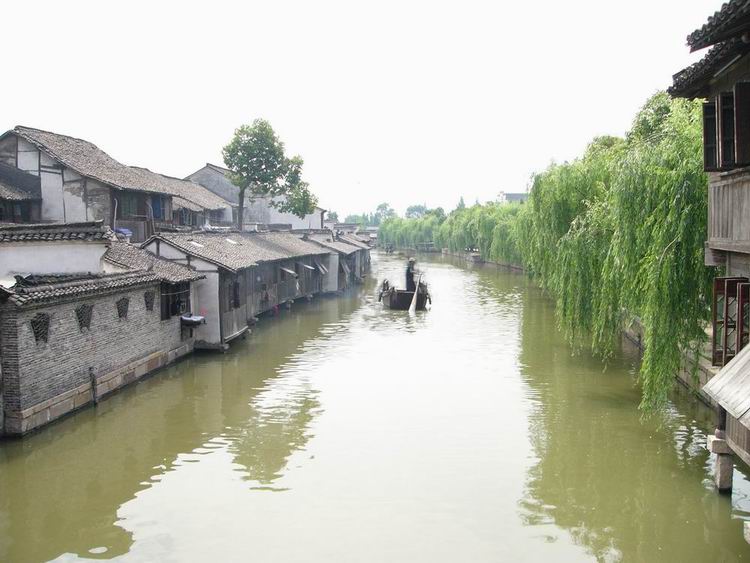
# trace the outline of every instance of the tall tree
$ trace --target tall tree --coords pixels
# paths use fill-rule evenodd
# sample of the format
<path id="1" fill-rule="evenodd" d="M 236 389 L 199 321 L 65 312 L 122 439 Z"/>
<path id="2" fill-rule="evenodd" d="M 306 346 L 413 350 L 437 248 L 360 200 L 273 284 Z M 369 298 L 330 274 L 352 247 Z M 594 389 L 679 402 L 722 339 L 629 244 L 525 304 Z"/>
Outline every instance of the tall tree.
<path id="1" fill-rule="evenodd" d="M 271 205 L 283 211 L 290 212 L 301 217 L 313 211 L 317 202 L 315 197 L 309 190 L 308 184 L 301 179 L 302 160 L 298 155 L 290 159 L 284 155 L 284 144 L 278 137 L 268 121 L 256 118 L 251 125 L 242 125 L 236 130 L 232 139 L 223 149 L 224 163 L 231 172 L 231 180 L 239 189 L 238 228 L 242 229 L 246 191 L 250 190 L 250 199 L 261 198 L 269 198 Z"/>
<path id="2" fill-rule="evenodd" d="M 408 219 L 414 219 L 419 218 L 425 215 L 428 211 L 426 205 L 420 204 L 415 204 L 417 205 L 412 205 L 406 208 L 405 217 Z"/>
<path id="3" fill-rule="evenodd" d="M 327 216 L 328 220 L 336 222 L 340 221 L 339 220 L 338 213 L 335 211 L 328 211 Z"/>
<path id="4" fill-rule="evenodd" d="M 397 215 L 395 211 L 389 204 L 384 202 L 378 205 L 372 220 L 372 224 L 377 225 L 381 223 L 385 220 L 392 217 L 396 217 Z"/>

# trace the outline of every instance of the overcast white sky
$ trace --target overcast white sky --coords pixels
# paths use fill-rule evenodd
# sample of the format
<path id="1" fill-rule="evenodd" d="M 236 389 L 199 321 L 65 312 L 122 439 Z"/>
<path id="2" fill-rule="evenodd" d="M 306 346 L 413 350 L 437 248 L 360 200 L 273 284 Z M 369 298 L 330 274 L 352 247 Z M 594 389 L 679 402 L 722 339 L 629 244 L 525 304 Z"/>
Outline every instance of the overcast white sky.
<path id="1" fill-rule="evenodd" d="M 270 121 L 290 151 L 305 159 L 305 175 L 323 206 L 343 214 L 370 210 L 385 200 L 401 212 L 412 202 L 452 209 L 462 194 L 467 202 L 493 200 L 499 191 L 525 191 L 531 173 L 580 154 L 594 135 L 624 133 L 638 109 L 652 93 L 671 84 L 671 75 L 703 54 L 689 55 L 684 38 L 721 6 L 721 0 L 678 0 L 486 2 L 467 1 L 273 2 L 119 2 L 3 2 L 0 32 L 4 44 L 0 126 L 4 130 L 20 124 L 85 138 L 122 162 L 182 178 L 208 162 L 222 164 L 221 151 L 237 126 L 262 116 Z"/>

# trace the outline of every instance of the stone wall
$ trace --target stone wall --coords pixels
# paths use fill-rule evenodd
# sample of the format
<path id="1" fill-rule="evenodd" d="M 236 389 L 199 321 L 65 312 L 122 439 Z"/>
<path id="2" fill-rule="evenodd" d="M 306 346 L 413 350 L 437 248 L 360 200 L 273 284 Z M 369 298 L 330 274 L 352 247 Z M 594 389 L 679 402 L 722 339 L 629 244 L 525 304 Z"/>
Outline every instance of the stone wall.
<path id="1" fill-rule="evenodd" d="M 163 322 L 160 318 L 160 285 L 152 284 L 130 290 L 26 309 L 7 304 L 0 311 L 0 353 L 2 359 L 4 418 L 4 433 L 9 434 L 23 434 L 128 384 L 192 351 L 194 342 L 187 335 L 183 338 L 178 315 Z M 36 343 L 30 320 L 39 313 L 50 314 L 48 341 Z M 80 328 L 75 308 L 83 304 L 93 305 L 90 328 Z M 116 302 L 123 298 L 129 299 L 127 317 L 119 318 Z M 146 291 L 154 291 L 153 311 L 147 310 L 144 295 Z"/>

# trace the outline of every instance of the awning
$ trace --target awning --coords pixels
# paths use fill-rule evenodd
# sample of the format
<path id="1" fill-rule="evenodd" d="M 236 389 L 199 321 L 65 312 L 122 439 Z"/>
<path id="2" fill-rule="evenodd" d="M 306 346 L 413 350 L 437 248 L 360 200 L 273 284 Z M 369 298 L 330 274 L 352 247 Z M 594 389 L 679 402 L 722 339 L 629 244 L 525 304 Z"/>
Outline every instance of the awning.
<path id="1" fill-rule="evenodd" d="M 316 266 L 320 272 L 324 275 L 328 273 L 328 269 L 319 261 L 318 260 L 314 260 Z"/>
<path id="2" fill-rule="evenodd" d="M 744 426 L 750 428 L 750 346 L 746 346 L 743 350 L 713 377 L 702 389 Z"/>
<path id="3" fill-rule="evenodd" d="M 347 276 L 350 275 L 350 270 L 345 260 L 340 260 L 339 262 L 342 268 L 342 269 Z"/>
<path id="4" fill-rule="evenodd" d="M 297 262 L 299 265 L 309 270 L 315 271 L 315 267 L 309 265 L 301 262 Z"/>
<path id="5" fill-rule="evenodd" d="M 293 270 L 283 267 L 280 266 L 280 270 L 281 270 L 295 277 L 295 278 L 297 277 L 297 273 Z"/>

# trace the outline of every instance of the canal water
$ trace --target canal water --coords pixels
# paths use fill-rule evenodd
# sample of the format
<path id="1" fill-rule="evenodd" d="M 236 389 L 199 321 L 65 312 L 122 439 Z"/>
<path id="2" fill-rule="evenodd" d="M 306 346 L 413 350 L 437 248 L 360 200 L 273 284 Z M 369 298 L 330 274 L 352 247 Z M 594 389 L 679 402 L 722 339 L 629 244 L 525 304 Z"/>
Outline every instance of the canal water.
<path id="1" fill-rule="evenodd" d="M 737 467 L 733 495 L 718 495 L 711 487 L 711 458 L 704 447 L 711 414 L 678 391 L 665 415 L 643 421 L 638 412 L 637 355 L 626 349 L 606 367 L 585 353 L 574 356 L 555 328 L 553 305 L 526 277 L 488 267 L 471 269 L 439 258 L 422 264 L 434 294 L 433 309 L 414 315 L 383 310 L 377 300 L 375 280 L 385 277 L 402 284 L 403 260 L 375 255 L 373 279 L 357 292 L 338 298 L 322 298 L 262 320 L 251 337 L 234 344 L 229 353 L 196 355 L 24 440 L 0 443 L 0 562 L 118 559 L 133 561 L 381 562 L 590 561 L 750 561 L 750 547 L 742 539 L 742 520 L 750 517 L 746 467 Z"/>

